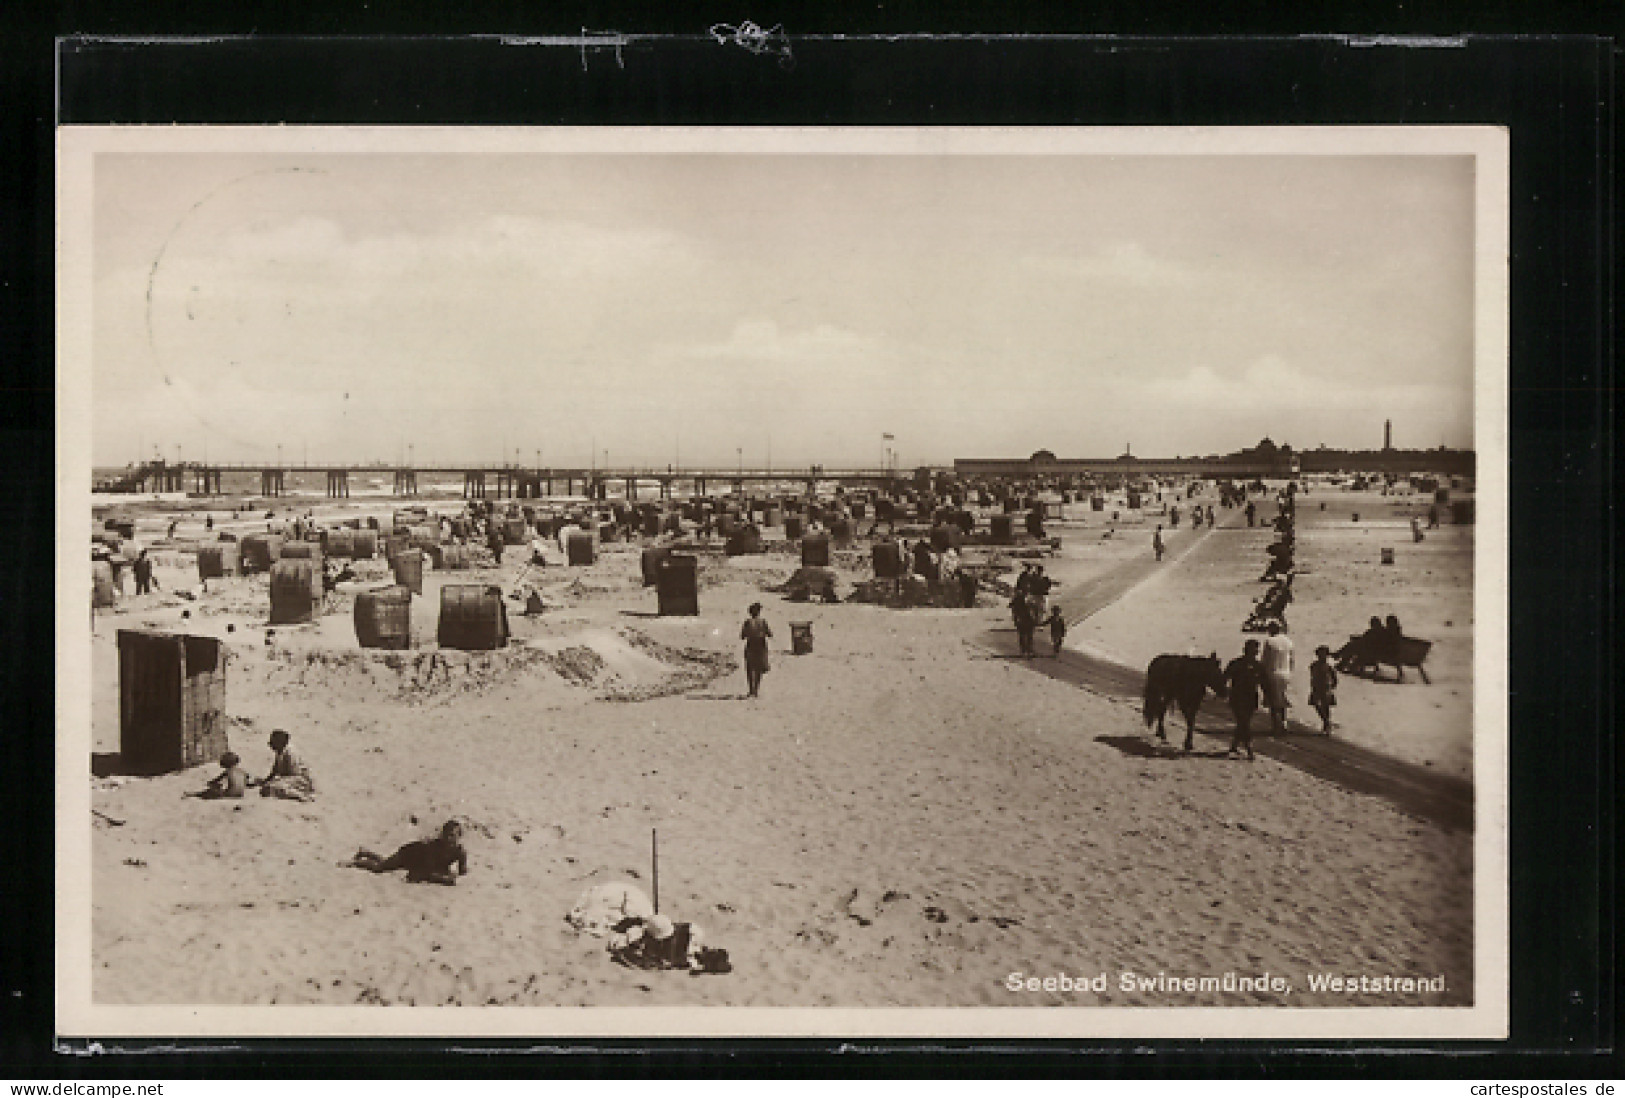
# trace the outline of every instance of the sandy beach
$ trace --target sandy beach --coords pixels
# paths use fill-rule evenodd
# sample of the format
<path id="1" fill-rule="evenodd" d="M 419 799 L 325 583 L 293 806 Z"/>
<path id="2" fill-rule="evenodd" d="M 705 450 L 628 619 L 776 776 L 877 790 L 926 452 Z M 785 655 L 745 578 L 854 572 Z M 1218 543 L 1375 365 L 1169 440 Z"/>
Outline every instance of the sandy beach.
<path id="1" fill-rule="evenodd" d="M 1004 600 L 989 589 L 975 609 L 893 609 L 861 603 L 791 603 L 776 591 L 799 561 L 774 529 L 764 555 L 700 554 L 699 617 L 662 617 L 639 577 L 640 542 L 603 545 L 593 566 L 567 567 L 555 544 L 528 577 L 548 609 L 529 618 L 510 600 L 513 644 L 494 653 L 437 652 L 434 622 L 441 582 L 520 584 L 517 546 L 501 568 L 430 574 L 413 606 L 414 648 L 400 653 L 359 649 L 351 621 L 354 591 L 388 582 L 382 561 L 362 562 L 316 624 L 268 629 L 265 576 L 196 582 L 204 510 L 193 503 L 133 508 L 161 588 L 96 615 L 92 644 L 92 943 L 97 1003 L 521 1005 L 964 1006 L 1463 1005 L 1473 1003 L 1472 832 L 1447 829 L 1279 762 L 1125 752 L 1112 741 L 1150 740 L 1136 704 L 1081 689 L 988 650 L 981 638 L 1010 624 Z M 1296 717 L 1306 720 L 1307 665 L 1316 642 L 1336 645 L 1374 613 L 1398 613 L 1409 633 L 1432 640 L 1428 684 L 1343 680 L 1336 737 L 1462 778 L 1471 764 L 1472 527 L 1444 527 L 1413 546 L 1407 522 L 1418 500 L 1316 486 L 1299 504 L 1297 599 L 1288 614 L 1299 655 Z M 251 775 L 270 767 L 269 732 L 288 729 L 320 790 L 314 802 L 189 800 L 215 767 L 145 778 L 118 773 L 118 629 L 143 627 L 215 635 L 227 645 L 229 741 Z M 1066 646 L 1140 669 L 1158 652 L 1236 653 L 1270 534 L 1221 509 L 1219 530 L 1168 531 L 1171 559 L 1074 623 Z M 650 889 L 650 830 L 659 829 L 661 910 L 704 927 L 707 943 L 729 950 L 733 972 L 701 976 L 623 968 L 564 918 L 585 888 L 618 881 Z M 1110 516 L 1072 503 L 1050 529 L 1062 548 L 1043 559 L 1060 603 L 1147 557 L 1155 515 Z M 431 834 L 451 815 L 467 820 L 471 871 L 451 889 L 342 866 L 360 846 L 382 851 Z M 738 628 L 754 600 L 775 633 L 762 698 L 746 700 Z M 1191 991 L 1120 981 L 1124 973 L 1146 977 L 1280 976 L 1288 992 Z M 1310 986 L 1319 974 L 1443 978 L 1425 991 L 1346 994 Z M 1101 992 L 1012 991 L 1011 976 L 1110 976 Z M 389 515 L 392 501 L 359 499 L 317 506 L 320 520 Z M 864 542 L 834 560 L 842 598 L 870 574 Z M 813 652 L 790 653 L 790 622 L 811 622 Z M 973 548 L 966 556 L 1011 570 L 1016 558 Z M 264 527 L 217 510 L 219 529 Z"/>

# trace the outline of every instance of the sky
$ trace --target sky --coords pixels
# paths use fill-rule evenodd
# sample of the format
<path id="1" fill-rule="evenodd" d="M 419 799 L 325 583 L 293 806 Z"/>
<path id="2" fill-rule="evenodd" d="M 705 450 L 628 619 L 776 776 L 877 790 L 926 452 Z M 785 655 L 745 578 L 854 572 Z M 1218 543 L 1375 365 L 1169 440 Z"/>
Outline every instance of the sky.
<path id="1" fill-rule="evenodd" d="M 875 467 L 893 450 L 903 467 L 1050 450 L 1062 457 L 1225 453 L 1267 437 L 1299 447 L 1377 448 L 1390 418 L 1396 447 L 1472 446 L 1474 163 L 1465 156 L 1106 156 L 619 154 L 101 153 L 94 159 L 92 462 L 110 466 L 148 457 L 245 461 L 315 461 L 513 462 L 554 466 Z"/>

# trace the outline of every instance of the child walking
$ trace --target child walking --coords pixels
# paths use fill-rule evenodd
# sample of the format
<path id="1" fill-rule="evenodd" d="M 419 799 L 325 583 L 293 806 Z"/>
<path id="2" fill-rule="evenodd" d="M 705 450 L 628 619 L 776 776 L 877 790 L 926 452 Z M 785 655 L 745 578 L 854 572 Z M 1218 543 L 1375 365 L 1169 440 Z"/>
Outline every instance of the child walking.
<path id="1" fill-rule="evenodd" d="M 1330 734 L 1333 726 L 1330 714 L 1336 700 L 1334 691 L 1337 684 L 1337 672 L 1328 659 L 1330 652 L 1329 646 L 1321 645 L 1315 649 L 1316 660 L 1310 666 L 1311 689 L 1309 699 L 1310 704 L 1323 720 L 1323 733 Z"/>

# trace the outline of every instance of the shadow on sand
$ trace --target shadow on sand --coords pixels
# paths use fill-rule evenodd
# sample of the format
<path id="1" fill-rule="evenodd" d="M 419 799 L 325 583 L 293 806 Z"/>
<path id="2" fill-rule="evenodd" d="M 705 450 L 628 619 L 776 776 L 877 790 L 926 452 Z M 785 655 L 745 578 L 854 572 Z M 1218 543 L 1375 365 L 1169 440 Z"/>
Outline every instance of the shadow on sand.
<path id="1" fill-rule="evenodd" d="M 1167 760 L 1192 759 L 1224 759 L 1228 757 L 1225 749 L 1182 751 L 1179 746 L 1134 736 L 1103 735 L 1095 737 L 1096 742 L 1104 743 L 1131 757 Z M 1200 735 L 1204 730 L 1198 729 Z"/>

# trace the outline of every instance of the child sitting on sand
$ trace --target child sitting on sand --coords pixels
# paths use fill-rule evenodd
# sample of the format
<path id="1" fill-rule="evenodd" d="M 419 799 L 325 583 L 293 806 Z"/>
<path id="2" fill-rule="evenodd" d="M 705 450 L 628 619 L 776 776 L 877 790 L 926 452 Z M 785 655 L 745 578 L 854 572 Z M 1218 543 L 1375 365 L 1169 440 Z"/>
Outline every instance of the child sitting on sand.
<path id="1" fill-rule="evenodd" d="M 219 760 L 222 771 L 209 781 L 204 791 L 187 793 L 186 796 L 204 799 L 244 798 L 248 784 L 248 776 L 240 766 L 240 757 L 229 751 L 222 754 Z"/>
<path id="2" fill-rule="evenodd" d="M 386 873 L 398 869 L 407 869 L 407 883 L 437 883 L 454 887 L 457 877 L 468 873 L 467 854 L 462 842 L 464 829 L 458 820 L 452 819 L 446 822 L 437 838 L 410 842 L 403 845 L 387 858 L 365 849 L 360 849 L 348 865 L 378 873 Z"/>
<path id="3" fill-rule="evenodd" d="M 262 796 L 307 802 L 314 799 L 315 792 L 314 783 L 306 766 L 290 745 L 291 737 L 285 730 L 273 730 L 269 740 L 269 746 L 275 756 L 270 773 L 258 782 Z M 267 631 L 267 644 L 271 639 L 271 633 Z"/>

